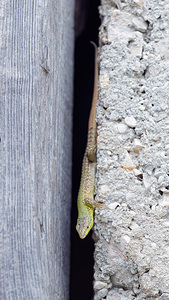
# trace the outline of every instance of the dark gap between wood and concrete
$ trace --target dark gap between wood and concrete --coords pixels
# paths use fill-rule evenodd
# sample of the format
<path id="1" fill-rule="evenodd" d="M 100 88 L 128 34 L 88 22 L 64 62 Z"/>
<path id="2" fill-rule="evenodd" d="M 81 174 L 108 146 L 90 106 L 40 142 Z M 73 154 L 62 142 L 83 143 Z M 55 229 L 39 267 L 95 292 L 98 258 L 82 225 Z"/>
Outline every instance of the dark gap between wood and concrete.
<path id="1" fill-rule="evenodd" d="M 93 270 L 94 258 L 93 260 L 94 244 L 91 236 L 92 232 L 83 240 L 80 239 L 75 229 L 77 217 L 77 196 L 80 182 L 82 161 L 86 145 L 88 120 L 92 98 L 94 77 L 94 50 L 89 41 L 94 41 L 97 45 L 98 39 L 98 28 L 100 24 L 98 11 L 99 1 L 85 1 L 84 6 L 82 0 L 80 6 L 77 0 L 78 8 L 84 11 L 80 12 L 76 10 L 76 29 L 75 56 L 74 83 L 74 103 L 73 136 L 73 154 L 72 185 L 72 211 L 71 216 L 72 220 L 71 224 L 71 260 L 70 283 L 70 300 L 75 300 L 80 298 L 82 300 L 89 300 L 93 298 Z M 77 18 L 77 14 L 81 16 Z M 81 25 L 79 19 L 83 24 Z"/>

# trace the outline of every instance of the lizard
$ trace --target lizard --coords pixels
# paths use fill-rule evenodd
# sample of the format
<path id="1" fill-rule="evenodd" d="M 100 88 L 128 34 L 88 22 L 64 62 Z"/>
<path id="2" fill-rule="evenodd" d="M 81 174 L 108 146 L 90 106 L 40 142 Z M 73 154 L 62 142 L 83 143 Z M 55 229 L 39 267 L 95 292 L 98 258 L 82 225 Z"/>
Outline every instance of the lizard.
<path id="1" fill-rule="evenodd" d="M 96 113 L 96 107 L 98 95 L 97 87 L 98 83 L 98 74 L 97 51 L 97 47 L 95 43 L 91 42 L 95 48 L 95 75 L 93 93 L 92 104 L 88 124 L 88 133 L 86 150 L 85 150 L 82 167 L 82 172 L 77 202 L 78 210 L 78 216 L 76 228 L 80 238 L 83 239 L 85 238 L 93 226 L 94 220 L 94 211 L 95 207 L 102 207 L 101 202 L 96 202 L 94 198 L 95 188 L 96 163 L 97 136 Z"/>

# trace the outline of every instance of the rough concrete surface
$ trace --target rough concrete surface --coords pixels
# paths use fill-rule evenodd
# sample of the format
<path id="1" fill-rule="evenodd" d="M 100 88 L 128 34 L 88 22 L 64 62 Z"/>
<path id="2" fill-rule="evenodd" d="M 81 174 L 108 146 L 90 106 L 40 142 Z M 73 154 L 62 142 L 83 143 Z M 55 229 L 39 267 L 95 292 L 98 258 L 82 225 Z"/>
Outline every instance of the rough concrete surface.
<path id="1" fill-rule="evenodd" d="M 150 299 L 169 300 L 169 294 L 169 0 L 134 0 L 114 1 L 102 0 L 100 11 L 102 22 L 100 30 L 100 54 L 99 102 L 97 111 L 98 133 L 98 157 L 96 199 L 101 200 L 107 205 L 107 209 L 101 210 L 96 210 L 95 217 L 95 271 L 94 278 L 95 300 L 105 299 L 110 300 Z"/>

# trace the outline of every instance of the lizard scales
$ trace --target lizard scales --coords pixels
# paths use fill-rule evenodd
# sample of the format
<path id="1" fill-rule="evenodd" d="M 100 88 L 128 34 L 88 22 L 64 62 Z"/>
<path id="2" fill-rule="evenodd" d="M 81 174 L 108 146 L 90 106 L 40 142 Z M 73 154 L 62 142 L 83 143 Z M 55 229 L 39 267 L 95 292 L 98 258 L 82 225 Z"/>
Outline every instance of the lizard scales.
<path id="1" fill-rule="evenodd" d="M 81 239 L 85 238 L 93 226 L 94 218 L 94 210 L 96 206 L 99 206 L 99 204 L 95 202 L 94 198 L 95 186 L 96 162 L 97 137 L 96 113 L 96 107 L 98 95 L 97 89 L 98 79 L 98 75 L 97 52 L 97 46 L 92 42 L 95 48 L 95 73 L 94 86 L 92 102 L 88 125 L 88 133 L 87 144 L 83 160 L 82 168 L 82 172 L 80 186 L 79 190 L 77 203 L 78 209 L 78 217 L 77 222 L 76 229 Z"/>

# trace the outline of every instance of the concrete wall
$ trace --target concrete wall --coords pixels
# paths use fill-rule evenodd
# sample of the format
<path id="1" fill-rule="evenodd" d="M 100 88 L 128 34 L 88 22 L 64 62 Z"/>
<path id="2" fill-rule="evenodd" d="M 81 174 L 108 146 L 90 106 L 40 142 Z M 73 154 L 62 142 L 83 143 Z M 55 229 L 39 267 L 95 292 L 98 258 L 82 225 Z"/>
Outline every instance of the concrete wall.
<path id="1" fill-rule="evenodd" d="M 115 1 L 101 0 L 100 13 L 102 20 L 100 31 L 100 62 L 99 101 L 97 113 L 98 129 L 98 149 L 97 184 L 96 191 L 98 200 L 102 200 L 109 208 L 104 210 L 96 210 L 95 219 L 95 271 L 94 278 L 95 300 L 105 299 L 109 300 L 156 299 L 165 300 L 169 299 L 169 167 L 169 33 L 169 0 L 135 0 Z"/>

